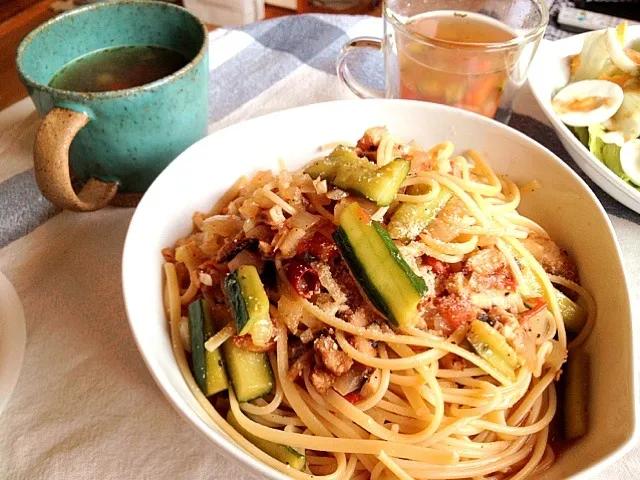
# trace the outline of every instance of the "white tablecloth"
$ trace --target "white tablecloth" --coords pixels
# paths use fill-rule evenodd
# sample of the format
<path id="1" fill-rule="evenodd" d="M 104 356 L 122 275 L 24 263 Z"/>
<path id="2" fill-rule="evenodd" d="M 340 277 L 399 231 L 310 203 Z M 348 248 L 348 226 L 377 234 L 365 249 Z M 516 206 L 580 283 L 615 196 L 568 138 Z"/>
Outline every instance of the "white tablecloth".
<path id="1" fill-rule="evenodd" d="M 202 479 L 250 478 L 195 431 L 171 408 L 147 371 L 130 334 L 121 294 L 120 270 L 122 245 L 133 210 L 111 208 L 87 214 L 60 212 L 39 195 L 32 173 L 32 142 L 39 120 L 28 98 L 0 113 L 0 270 L 12 281 L 22 300 L 26 314 L 28 342 L 22 374 L 7 408 L 0 416 L 0 479 Z M 305 16 L 255 24 L 241 31 L 217 31 L 211 38 L 211 130 L 264 113 L 315 102 L 352 97 L 339 84 L 333 70 L 336 53 L 347 37 L 379 28 L 379 21 L 354 17 Z M 640 282 L 640 217 L 597 190 L 609 213 L 620 240 L 637 307 Z M 547 145 L 569 162 L 552 130 L 532 119 L 544 120 L 531 95 L 526 90 L 518 101 L 512 125 Z M 600 478 L 623 480 L 640 479 L 640 449 L 636 449 L 609 469 Z"/>

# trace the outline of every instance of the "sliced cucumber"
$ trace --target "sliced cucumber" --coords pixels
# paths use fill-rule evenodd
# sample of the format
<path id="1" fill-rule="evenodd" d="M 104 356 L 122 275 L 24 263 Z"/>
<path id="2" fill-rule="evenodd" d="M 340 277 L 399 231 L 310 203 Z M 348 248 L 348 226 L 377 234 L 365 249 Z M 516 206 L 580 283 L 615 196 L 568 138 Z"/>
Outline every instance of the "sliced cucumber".
<path id="1" fill-rule="evenodd" d="M 226 419 L 229 424 L 244 437 L 261 450 L 274 458 L 296 470 L 303 471 L 306 465 L 306 457 L 291 447 L 271 442 L 263 439 L 254 435 L 242 427 L 234 416 L 232 411 L 229 409 Z"/>
<path id="2" fill-rule="evenodd" d="M 247 402 L 254 399 L 262 397 L 272 391 L 274 384 L 274 378 L 267 354 L 245 350 L 235 345 L 231 338 L 222 345 L 222 350 L 228 375 L 229 375 L 233 389 L 239 402 Z"/>
<path id="3" fill-rule="evenodd" d="M 556 289 L 556 294 L 559 308 L 562 315 L 565 326 L 567 330 L 573 333 L 579 333 L 585 325 L 587 318 L 587 313 L 584 308 L 569 298 L 560 291 Z"/>
<path id="4" fill-rule="evenodd" d="M 228 388 L 228 381 L 222 361 L 222 357 L 219 350 L 212 352 L 207 351 L 203 344 L 215 333 L 213 327 L 209 309 L 203 299 L 198 299 L 191 303 L 188 308 L 189 312 L 189 323 L 191 347 L 191 352 L 194 375 L 199 387 L 206 396 L 210 396 L 220 392 Z"/>
<path id="5" fill-rule="evenodd" d="M 415 274 L 403 258 L 390 236 L 380 223 L 371 220 L 367 213 L 355 202 L 344 209 L 340 217 L 340 225 L 333 237 L 352 273 L 373 305 L 395 326 L 414 326 L 417 320 L 417 307 L 426 291 L 426 285 L 423 279 Z"/>
<path id="6" fill-rule="evenodd" d="M 573 440 L 582 437 L 587 433 L 588 427 L 588 402 L 589 380 L 589 359 L 587 354 L 581 351 L 573 351 L 569 354 L 565 369 L 564 379 L 565 383 L 564 408 L 564 431 L 566 440 Z"/>
<path id="7" fill-rule="evenodd" d="M 516 380 L 515 370 L 521 365 L 521 359 L 500 333 L 488 324 L 479 320 L 474 320 L 471 324 L 467 335 L 467 339 L 477 354 L 512 381 Z"/>
<path id="8" fill-rule="evenodd" d="M 238 335 L 250 334 L 254 344 L 261 346 L 266 344 L 272 337 L 272 325 L 269 313 L 269 301 L 256 268 L 252 265 L 243 265 L 226 277 L 224 283 L 225 290 L 230 302 Z"/>
<path id="9" fill-rule="evenodd" d="M 443 186 L 437 197 L 430 202 L 418 203 L 413 203 L 409 202 L 403 203 L 394 213 L 389 223 L 389 232 L 392 237 L 405 240 L 411 240 L 418 236 L 440 212 L 446 204 L 453 196 L 451 191 Z M 409 188 L 408 193 L 412 195 L 420 195 L 428 193 L 429 187 L 425 185 L 416 185 Z"/>
<path id="10" fill-rule="evenodd" d="M 338 188 L 348 191 L 366 198 L 380 206 L 387 206 L 393 201 L 410 168 L 410 160 L 396 159 L 386 165 L 379 167 L 364 158 L 359 158 L 353 150 L 339 145 L 328 157 L 315 162 L 305 169 L 305 173 L 309 174 L 314 179 L 320 177 Z"/>

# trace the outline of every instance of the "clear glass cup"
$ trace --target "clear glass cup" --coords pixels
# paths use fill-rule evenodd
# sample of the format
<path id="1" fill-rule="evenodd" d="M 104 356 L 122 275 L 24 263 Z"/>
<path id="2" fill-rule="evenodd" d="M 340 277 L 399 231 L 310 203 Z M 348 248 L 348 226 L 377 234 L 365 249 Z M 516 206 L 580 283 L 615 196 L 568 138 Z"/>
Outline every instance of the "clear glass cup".
<path id="1" fill-rule="evenodd" d="M 386 0 L 383 7 L 384 38 L 360 37 L 352 39 L 343 46 L 337 61 L 337 76 L 360 98 L 399 98 L 429 101 L 463 108 L 505 123 L 509 120 L 514 96 L 525 81 L 529 66 L 545 30 L 549 17 L 546 0 Z M 357 80 L 348 68 L 350 54 L 361 47 L 381 50 L 384 54 L 386 89 L 384 93 L 372 90 Z"/>

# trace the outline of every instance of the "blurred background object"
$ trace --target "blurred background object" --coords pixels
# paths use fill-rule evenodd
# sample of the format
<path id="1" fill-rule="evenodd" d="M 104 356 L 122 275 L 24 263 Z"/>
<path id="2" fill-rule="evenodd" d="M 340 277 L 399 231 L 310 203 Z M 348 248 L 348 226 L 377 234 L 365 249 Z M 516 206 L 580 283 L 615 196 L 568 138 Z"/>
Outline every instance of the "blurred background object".
<path id="1" fill-rule="evenodd" d="M 92 0 L 0 0 L 0 112 L 28 95 L 19 80 L 15 64 L 16 51 L 19 44 L 26 35 L 36 27 L 60 13 L 76 6 L 81 2 L 87 2 Z M 263 18 L 271 18 L 294 14 L 296 13 L 296 0 L 292 0 L 294 5 L 289 8 L 271 5 L 265 5 Z M 213 22 L 207 22 L 211 30 L 223 24 L 215 18 Z M 182 0 L 175 0 L 170 3 L 184 4 Z M 227 0 L 213 0 L 219 3 L 223 3 Z M 282 0 L 283 4 L 287 4 L 287 0 Z"/>
<path id="2" fill-rule="evenodd" d="M 297 11 L 301 13 L 330 13 L 353 14 L 365 14 L 375 12 L 379 14 L 382 0 L 297 0 Z"/>
<path id="3" fill-rule="evenodd" d="M 575 2 L 577 7 L 586 10 L 601 13 L 612 16 L 620 17 L 638 21 L 640 21 L 640 0 L 579 0 Z"/>
<path id="4" fill-rule="evenodd" d="M 271 18 L 298 13 L 336 13 L 380 15 L 382 0 L 167 0 L 173 3 L 183 4 L 192 2 L 200 5 L 203 13 L 191 7 L 212 29 L 218 26 L 246 23 L 254 19 Z M 81 3 L 94 2 L 98 0 L 0 0 L 0 90 L 0 111 L 28 95 L 19 81 L 15 67 L 15 58 L 17 46 L 27 33 L 61 11 L 67 10 Z M 566 6 L 607 13 L 612 16 L 640 20 L 640 0 L 547 0 L 550 10 L 550 26 L 563 28 L 556 21 L 561 8 Z M 548 38 L 562 38 L 558 29 L 559 34 Z M 218 13 L 210 15 L 204 11 Z"/>
<path id="5" fill-rule="evenodd" d="M 272 5 L 274 6 L 291 10 L 297 10 L 297 0 L 269 0 L 266 2 L 268 5 Z"/>
<path id="6" fill-rule="evenodd" d="M 195 14 L 203 21 L 208 24 L 213 24 L 221 26 L 237 26 L 252 23 L 264 19 L 265 15 L 265 7 L 264 0 L 183 0 L 184 6 Z"/>

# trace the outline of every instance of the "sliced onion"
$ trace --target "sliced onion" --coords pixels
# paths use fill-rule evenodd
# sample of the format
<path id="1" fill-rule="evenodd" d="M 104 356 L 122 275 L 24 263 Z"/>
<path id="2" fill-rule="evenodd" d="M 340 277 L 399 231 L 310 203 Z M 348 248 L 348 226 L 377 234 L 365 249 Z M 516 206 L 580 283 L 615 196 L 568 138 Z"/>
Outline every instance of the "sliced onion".
<path id="1" fill-rule="evenodd" d="M 300 321 L 303 311 L 302 305 L 297 300 L 292 298 L 287 295 L 282 295 L 278 302 L 278 318 L 284 322 L 291 333 L 297 333 Z"/>
<path id="2" fill-rule="evenodd" d="M 335 200 L 340 200 L 347 197 L 348 193 L 340 189 L 337 189 L 337 188 L 330 191 L 328 191 L 326 195 L 328 199 Z"/>
<path id="3" fill-rule="evenodd" d="M 187 317 L 181 317 L 179 324 L 179 328 L 180 334 L 181 339 L 184 350 L 190 353 L 191 351 L 191 344 L 190 337 L 189 322 Z"/>
<path id="4" fill-rule="evenodd" d="M 553 318 L 547 307 L 544 310 L 530 317 L 527 321 L 526 325 L 530 330 L 530 334 L 536 345 L 539 345 L 548 339 L 551 327 L 551 322 Z"/>
<path id="5" fill-rule="evenodd" d="M 264 270 L 264 262 L 259 255 L 253 252 L 247 250 L 243 250 L 235 256 L 228 264 L 228 269 L 232 272 L 241 266 L 246 265 L 254 265 L 260 274 Z"/>
<path id="6" fill-rule="evenodd" d="M 567 355 L 567 351 L 561 347 L 558 341 L 554 340 L 550 340 L 553 347 L 550 353 L 547 357 L 544 362 L 545 365 L 548 365 L 554 368 L 559 368 L 566 360 Z"/>
<path id="7" fill-rule="evenodd" d="M 285 223 L 287 227 L 292 228 L 299 228 L 305 230 L 307 230 L 320 220 L 322 218 L 318 215 L 314 215 L 304 210 L 301 210 L 288 219 Z"/>
<path id="8" fill-rule="evenodd" d="M 333 387 L 340 395 L 344 396 L 358 389 L 362 385 L 364 378 L 364 371 L 359 371 L 353 368 L 341 376 L 337 377 L 333 385 Z"/>

